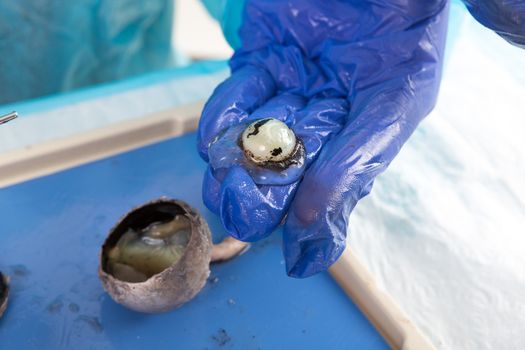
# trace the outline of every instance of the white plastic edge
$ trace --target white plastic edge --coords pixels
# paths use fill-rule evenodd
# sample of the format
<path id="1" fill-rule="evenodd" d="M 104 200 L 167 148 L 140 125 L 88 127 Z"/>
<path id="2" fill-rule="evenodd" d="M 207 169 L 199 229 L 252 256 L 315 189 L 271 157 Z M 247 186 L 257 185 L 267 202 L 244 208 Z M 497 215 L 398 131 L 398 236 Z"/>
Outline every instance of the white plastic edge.
<path id="1" fill-rule="evenodd" d="M 64 138 L 45 142 L 32 146 L 7 152 L 0 155 L 0 189 L 9 186 L 39 177 L 51 174 L 83 164 L 171 138 L 196 129 L 203 102 L 192 104 L 174 108 L 129 121 L 113 124 L 107 127 L 96 129 Z"/>
<path id="2" fill-rule="evenodd" d="M 344 291 L 354 302 L 367 317 L 380 333 L 392 349 L 413 350 L 430 350 L 434 348 L 428 339 L 421 333 L 389 295 L 379 289 L 375 283 L 371 274 L 360 262 L 349 246 L 347 247 L 339 259 L 329 268 L 329 272 L 334 279 Z"/>

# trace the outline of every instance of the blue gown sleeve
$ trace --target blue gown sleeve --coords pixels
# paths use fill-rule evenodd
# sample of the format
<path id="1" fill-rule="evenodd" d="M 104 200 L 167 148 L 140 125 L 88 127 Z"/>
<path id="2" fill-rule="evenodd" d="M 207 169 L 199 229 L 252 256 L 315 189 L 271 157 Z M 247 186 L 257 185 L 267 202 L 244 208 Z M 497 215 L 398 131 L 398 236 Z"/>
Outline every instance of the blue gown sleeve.
<path id="1" fill-rule="evenodd" d="M 509 42 L 524 49 L 525 47 L 525 1 L 519 0 L 463 0 L 468 10 L 476 20 L 488 28 L 492 30 Z"/>
<path id="2" fill-rule="evenodd" d="M 55 1 L 3 0 L 0 4 L 0 51 L 2 55 L 0 62 L 0 104 L 52 94 L 90 85 L 123 78 L 157 69 L 167 68 L 175 64 L 171 41 L 173 18 L 173 0 L 150 0 L 146 1 L 124 0 L 98 1 L 91 0 L 81 1 Z"/>

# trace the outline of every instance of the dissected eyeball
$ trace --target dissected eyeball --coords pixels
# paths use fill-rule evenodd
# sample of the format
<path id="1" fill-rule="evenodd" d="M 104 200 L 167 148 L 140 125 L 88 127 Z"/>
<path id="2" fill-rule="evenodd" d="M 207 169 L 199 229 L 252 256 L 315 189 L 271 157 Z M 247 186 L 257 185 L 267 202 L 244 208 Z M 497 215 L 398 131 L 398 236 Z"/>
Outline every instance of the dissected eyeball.
<path id="1" fill-rule="evenodd" d="M 147 203 L 133 210 L 123 217 L 120 221 L 110 232 L 103 246 L 100 257 L 99 276 L 105 289 L 115 301 L 131 309 L 142 312 L 159 312 L 178 307 L 193 298 L 203 287 L 209 274 L 209 267 L 212 245 L 210 231 L 204 219 L 189 205 L 181 201 L 163 198 Z"/>
<path id="2" fill-rule="evenodd" d="M 271 162 L 278 162 L 288 159 L 293 153 L 296 147 L 297 140 L 293 131 L 284 123 L 276 119 L 270 118 L 266 118 L 255 122 L 249 125 L 242 134 L 242 147 L 249 158 L 256 163 Z"/>

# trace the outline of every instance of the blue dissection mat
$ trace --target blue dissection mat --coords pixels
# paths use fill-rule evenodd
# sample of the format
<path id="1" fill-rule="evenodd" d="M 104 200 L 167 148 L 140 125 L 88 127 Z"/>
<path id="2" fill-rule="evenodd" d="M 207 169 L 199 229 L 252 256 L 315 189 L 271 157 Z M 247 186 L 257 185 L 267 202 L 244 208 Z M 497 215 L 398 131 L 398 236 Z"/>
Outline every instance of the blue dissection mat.
<path id="1" fill-rule="evenodd" d="M 0 269 L 11 277 L 10 303 L 0 323 L 0 349 L 296 349 L 383 349 L 388 348 L 381 336 L 326 273 L 302 280 L 286 277 L 281 250 L 281 240 L 279 230 L 268 239 L 253 245 L 247 253 L 229 262 L 212 266 L 212 272 L 207 284 L 197 297 L 179 309 L 162 314 L 151 315 L 132 312 L 117 304 L 104 292 L 97 275 L 99 249 L 107 233 L 122 215 L 134 207 L 161 196 L 182 199 L 199 209 L 207 220 L 217 242 L 225 235 L 217 218 L 203 206 L 201 199 L 201 180 L 206 166 L 197 156 L 195 134 L 184 136 L 0 190 Z"/>

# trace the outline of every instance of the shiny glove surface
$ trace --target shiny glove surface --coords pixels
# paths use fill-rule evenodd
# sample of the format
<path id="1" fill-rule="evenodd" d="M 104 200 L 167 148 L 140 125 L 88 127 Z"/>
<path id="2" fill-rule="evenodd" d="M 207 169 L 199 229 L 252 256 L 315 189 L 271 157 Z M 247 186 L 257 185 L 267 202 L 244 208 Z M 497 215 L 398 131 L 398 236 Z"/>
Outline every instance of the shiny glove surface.
<path id="1" fill-rule="evenodd" d="M 243 167 L 232 166 L 225 176 L 216 177 L 212 168 L 208 168 L 203 185 L 204 201 L 211 210 L 219 215 L 226 230 L 240 240 L 255 241 L 268 236 L 284 219 L 283 246 L 287 272 L 292 277 L 306 277 L 326 269 L 336 261 L 345 248 L 349 215 L 359 199 L 369 193 L 375 177 L 387 167 L 421 120 L 434 106 L 439 86 L 447 21 L 447 1 L 377 1 L 360 1 L 247 0 L 240 31 L 241 46 L 230 60 L 232 75 L 216 89 L 204 108 L 198 131 L 198 149 L 203 159 L 208 161 L 208 145 L 221 130 L 248 120 L 273 117 L 284 121 L 304 143 L 307 156 L 307 169 L 302 179 L 287 186 L 257 186 Z"/>

